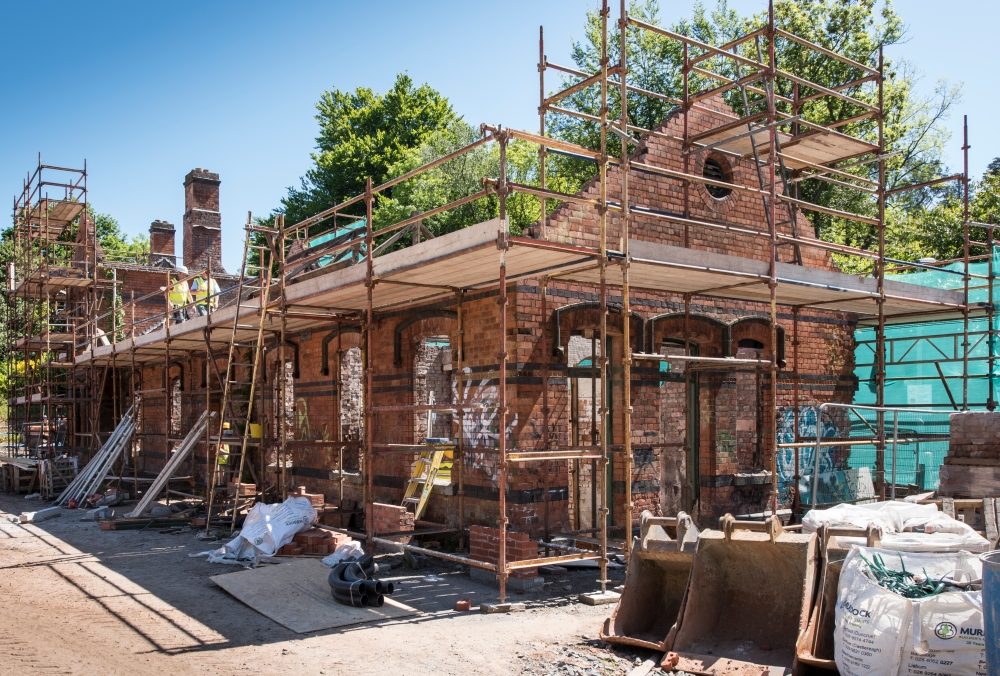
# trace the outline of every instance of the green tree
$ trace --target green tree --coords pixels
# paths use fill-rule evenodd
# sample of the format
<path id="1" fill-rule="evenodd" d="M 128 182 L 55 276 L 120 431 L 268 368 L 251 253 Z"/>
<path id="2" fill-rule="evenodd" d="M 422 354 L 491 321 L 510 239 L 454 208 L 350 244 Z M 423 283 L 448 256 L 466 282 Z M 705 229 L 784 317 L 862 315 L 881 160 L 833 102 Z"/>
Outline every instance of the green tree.
<path id="1" fill-rule="evenodd" d="M 352 92 L 337 90 L 324 92 L 316 106 L 320 132 L 316 140 L 318 149 L 311 155 L 313 164 L 302 179 L 300 188 L 290 188 L 280 207 L 286 216 L 286 224 L 290 225 L 363 192 L 368 176 L 376 186 L 387 179 L 391 167 L 403 161 L 410 150 L 420 147 L 434 132 L 445 129 L 457 119 L 448 99 L 426 84 L 417 87 L 408 75 L 400 73 L 391 89 L 384 94 L 375 93 L 371 88 L 360 87 Z"/>
<path id="2" fill-rule="evenodd" d="M 497 178 L 500 166 L 499 146 L 494 143 L 476 148 L 454 159 L 439 165 L 393 187 L 390 194 L 380 196 L 375 215 L 376 226 L 383 226 L 403 220 L 415 213 L 425 212 L 481 191 L 483 178 Z M 474 142 L 480 138 L 480 132 L 460 119 L 451 122 L 447 128 L 434 132 L 418 147 L 406 151 L 402 159 L 390 168 L 388 178 L 402 175 Z M 425 219 L 423 224 L 435 235 L 444 234 L 499 216 L 499 200 L 493 194 Z M 538 184 L 538 158 L 536 146 L 516 139 L 507 145 L 507 173 L 509 181 L 525 184 Z M 507 215 L 513 232 L 519 233 L 539 218 L 539 199 L 522 193 L 513 193 L 506 199 Z M 407 234 L 400 241 L 404 243 L 411 239 Z"/>

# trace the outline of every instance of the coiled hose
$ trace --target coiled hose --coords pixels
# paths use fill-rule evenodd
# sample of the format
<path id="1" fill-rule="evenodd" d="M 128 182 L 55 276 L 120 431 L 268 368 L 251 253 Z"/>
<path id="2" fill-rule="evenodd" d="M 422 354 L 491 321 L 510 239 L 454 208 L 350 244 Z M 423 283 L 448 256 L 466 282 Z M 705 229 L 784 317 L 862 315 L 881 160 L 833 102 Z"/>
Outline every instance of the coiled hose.
<path id="1" fill-rule="evenodd" d="M 394 588 L 392 582 L 386 583 L 372 579 L 377 569 L 373 558 L 370 554 L 359 558 L 355 558 L 339 563 L 332 569 L 328 579 L 334 599 L 341 603 L 355 607 L 366 607 L 370 605 L 381 607 L 384 602 L 384 596 L 393 594 Z"/>

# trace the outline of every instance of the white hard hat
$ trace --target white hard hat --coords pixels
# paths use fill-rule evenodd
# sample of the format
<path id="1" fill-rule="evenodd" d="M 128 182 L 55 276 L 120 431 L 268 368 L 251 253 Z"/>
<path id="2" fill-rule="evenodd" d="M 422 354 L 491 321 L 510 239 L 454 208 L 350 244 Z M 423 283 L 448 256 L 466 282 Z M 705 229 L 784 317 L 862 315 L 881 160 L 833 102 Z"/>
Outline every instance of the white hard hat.
<path id="1" fill-rule="evenodd" d="M 188 273 L 188 270 L 186 266 L 182 265 L 177 265 L 176 268 L 177 271 L 186 274 Z"/>

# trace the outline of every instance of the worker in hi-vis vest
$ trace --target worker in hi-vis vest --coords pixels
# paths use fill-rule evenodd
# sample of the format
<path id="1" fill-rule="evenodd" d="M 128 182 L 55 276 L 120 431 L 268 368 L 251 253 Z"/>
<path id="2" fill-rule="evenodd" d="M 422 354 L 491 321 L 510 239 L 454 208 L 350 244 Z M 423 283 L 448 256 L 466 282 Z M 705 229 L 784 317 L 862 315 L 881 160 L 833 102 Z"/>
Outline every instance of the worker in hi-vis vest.
<path id="1" fill-rule="evenodd" d="M 199 315 L 207 315 L 209 304 L 214 312 L 218 307 L 218 301 L 221 290 L 216 280 L 213 278 L 208 281 L 200 274 L 191 281 L 191 293 L 197 308 Z"/>
<path id="2" fill-rule="evenodd" d="M 179 324 L 187 319 L 185 307 L 193 301 L 186 281 L 178 281 L 178 276 L 182 277 L 187 274 L 187 270 L 185 266 L 181 265 L 176 268 L 177 274 L 171 275 L 171 284 L 168 296 L 171 307 L 171 315 L 174 324 Z"/>
<path id="3" fill-rule="evenodd" d="M 221 486 L 225 484 L 225 470 L 227 469 L 230 452 L 230 445 L 220 443 L 217 455 L 217 463 L 218 467 L 217 478 L 217 485 Z M 230 423 L 226 422 L 223 424 L 222 437 L 234 437 Z"/>

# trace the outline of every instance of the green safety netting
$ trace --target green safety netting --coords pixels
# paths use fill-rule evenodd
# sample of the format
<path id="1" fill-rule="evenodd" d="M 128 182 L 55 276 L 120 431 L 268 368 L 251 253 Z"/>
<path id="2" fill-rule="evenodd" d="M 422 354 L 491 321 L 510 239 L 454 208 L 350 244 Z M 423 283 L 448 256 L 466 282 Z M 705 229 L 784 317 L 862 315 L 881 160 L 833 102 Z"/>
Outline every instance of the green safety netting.
<path id="1" fill-rule="evenodd" d="M 1000 359 L 995 359 L 992 371 L 989 367 L 989 356 L 1000 357 L 1000 344 L 989 332 L 989 320 L 984 316 L 972 316 L 969 322 L 968 377 L 964 379 L 963 346 L 963 322 L 960 318 L 887 325 L 885 329 L 885 405 L 889 407 L 930 409 L 952 411 L 963 409 L 984 410 L 991 391 L 995 401 L 998 396 Z M 905 417 L 906 431 L 917 437 L 933 426 L 934 432 L 925 436 L 938 439 L 900 445 L 897 454 L 898 483 L 918 483 L 929 490 L 938 484 L 938 469 L 947 451 L 948 441 L 940 439 L 941 415 L 908 413 Z M 853 402 L 860 405 L 876 405 L 875 368 L 876 328 L 867 326 L 856 329 L 855 373 L 859 383 Z M 922 269 L 911 273 L 887 275 L 887 279 L 936 288 L 962 290 L 964 283 L 964 263 L 956 262 L 934 269 Z M 969 297 L 973 315 L 988 305 L 990 260 L 970 263 Z M 849 464 L 851 468 L 874 467 L 874 448 L 861 447 L 850 454 Z M 1000 246 L 992 249 L 993 270 L 1000 273 Z M 1000 285 L 994 284 L 994 303 L 1000 302 Z M 1000 318 L 994 318 L 994 333 L 1000 328 Z M 850 432 L 855 437 L 855 425 Z"/>

